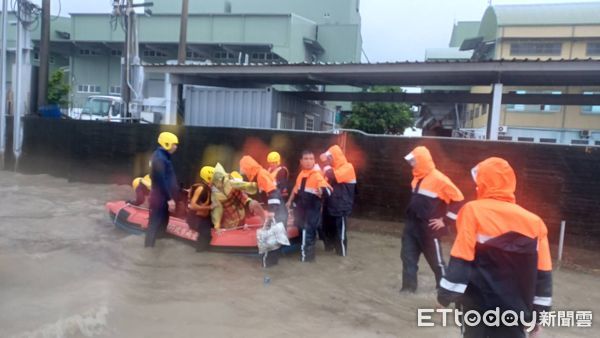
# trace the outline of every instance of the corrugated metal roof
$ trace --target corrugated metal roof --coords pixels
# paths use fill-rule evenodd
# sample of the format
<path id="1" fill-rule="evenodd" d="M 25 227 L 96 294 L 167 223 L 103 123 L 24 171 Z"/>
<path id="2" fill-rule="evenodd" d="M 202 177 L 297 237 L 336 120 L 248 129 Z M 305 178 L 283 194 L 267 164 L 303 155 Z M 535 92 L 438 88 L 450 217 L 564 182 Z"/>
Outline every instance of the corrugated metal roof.
<path id="1" fill-rule="evenodd" d="M 170 62 L 164 63 L 144 63 L 144 67 L 162 67 L 166 66 L 173 67 L 224 67 L 267 67 L 290 66 L 324 66 L 347 65 L 383 65 L 406 64 L 428 64 L 451 63 L 469 63 L 474 64 L 497 63 L 521 63 L 525 62 L 536 63 L 551 63 L 574 62 L 595 62 L 600 63 L 600 59 L 589 58 L 581 59 L 576 58 L 572 59 L 566 59 L 538 58 L 534 59 L 524 58 L 513 58 L 511 59 L 475 60 L 466 59 L 440 60 L 412 61 L 408 60 L 402 61 L 366 63 L 346 62 L 310 62 L 290 63 L 282 62 L 241 64 L 237 63 L 215 63 L 209 64 L 201 62 L 187 61 L 186 64 L 179 64 Z"/>
<path id="2" fill-rule="evenodd" d="M 253 87 L 258 84 L 265 85 L 285 84 L 290 85 L 345 85 L 359 87 L 378 85 L 420 86 L 433 85 L 487 85 L 500 81 L 506 85 L 598 85 L 600 77 L 600 60 L 523 60 L 506 60 L 474 61 L 466 60 L 414 62 L 394 62 L 369 64 L 349 63 L 256 64 L 247 65 L 231 64 L 203 65 L 188 64 L 184 65 L 148 65 L 146 69 L 147 73 L 169 73 L 172 85 L 180 83 L 202 85 L 232 87 Z"/>
<path id="3" fill-rule="evenodd" d="M 493 6 L 492 8 L 496 15 L 498 26 L 509 26 L 513 25 L 524 26 L 553 25 L 570 25 L 593 24 L 600 25 L 600 2 L 593 2 L 591 3 L 571 3 L 549 4 L 511 5 L 501 5 Z"/>
<path id="4" fill-rule="evenodd" d="M 459 47 L 465 39 L 476 37 L 478 34 L 480 23 L 479 21 L 459 21 L 454 25 L 449 45 L 449 47 Z"/>

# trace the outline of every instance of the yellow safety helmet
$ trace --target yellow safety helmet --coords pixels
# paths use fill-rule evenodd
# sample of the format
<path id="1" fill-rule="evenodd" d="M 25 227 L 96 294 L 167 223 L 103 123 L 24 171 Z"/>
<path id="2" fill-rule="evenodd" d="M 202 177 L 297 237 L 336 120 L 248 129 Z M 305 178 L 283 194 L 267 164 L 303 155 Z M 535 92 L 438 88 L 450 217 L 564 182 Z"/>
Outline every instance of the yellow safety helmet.
<path id="1" fill-rule="evenodd" d="M 173 145 L 179 143 L 178 138 L 175 134 L 168 132 L 163 132 L 159 134 L 158 140 L 158 144 L 166 150 L 169 151 L 171 150 Z"/>
<path id="2" fill-rule="evenodd" d="M 136 190 L 141 182 L 142 178 L 140 177 L 135 178 L 132 182 L 132 186 L 133 190 Z"/>
<path id="3" fill-rule="evenodd" d="M 230 174 L 230 175 L 233 179 L 242 180 L 243 180 L 243 176 L 237 171 L 232 171 Z"/>
<path id="4" fill-rule="evenodd" d="M 146 174 L 141 180 L 142 185 L 143 183 L 149 190 L 151 187 L 151 180 L 150 175 Z"/>
<path id="5" fill-rule="evenodd" d="M 215 174 L 215 168 L 210 166 L 204 166 L 200 171 L 199 175 L 205 182 L 210 183 L 212 182 L 214 174 Z"/>
<path id="6" fill-rule="evenodd" d="M 145 175 L 144 177 L 140 177 L 136 178 L 132 181 L 132 187 L 134 190 L 138 188 L 141 183 L 149 189 L 151 189 L 151 180 L 149 175 Z"/>
<path id="7" fill-rule="evenodd" d="M 272 152 L 270 152 L 267 157 L 267 161 L 269 164 L 273 164 L 278 165 L 281 163 L 281 157 L 279 153 L 274 151 Z"/>

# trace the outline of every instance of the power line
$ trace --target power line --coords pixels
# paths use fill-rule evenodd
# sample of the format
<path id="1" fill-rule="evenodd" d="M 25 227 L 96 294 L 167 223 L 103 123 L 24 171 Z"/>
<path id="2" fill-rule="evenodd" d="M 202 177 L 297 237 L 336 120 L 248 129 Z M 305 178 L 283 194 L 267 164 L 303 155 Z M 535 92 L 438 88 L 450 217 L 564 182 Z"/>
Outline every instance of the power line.
<path id="1" fill-rule="evenodd" d="M 365 48 L 361 48 L 362 53 L 367 61 L 367 63 L 371 63 L 364 49 Z"/>
<path id="2" fill-rule="evenodd" d="M 61 10 L 62 12 L 62 7 L 61 0 L 58 0 L 58 4 L 59 8 L 58 13 L 55 17 L 51 19 L 51 21 L 55 21 L 59 19 L 60 18 Z"/>

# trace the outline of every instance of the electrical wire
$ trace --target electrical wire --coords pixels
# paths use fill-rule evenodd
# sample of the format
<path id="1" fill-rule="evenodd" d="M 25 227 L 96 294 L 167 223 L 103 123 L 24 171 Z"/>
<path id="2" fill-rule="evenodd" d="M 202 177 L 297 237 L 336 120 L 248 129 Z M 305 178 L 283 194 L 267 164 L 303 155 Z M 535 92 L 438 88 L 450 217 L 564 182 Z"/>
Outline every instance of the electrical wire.
<path id="1" fill-rule="evenodd" d="M 58 0 L 59 10 L 58 9 L 58 14 L 52 18 L 51 17 L 51 21 L 55 21 L 59 19 L 60 18 L 61 10 L 62 12 L 62 7 L 61 0 Z"/>
<path id="2" fill-rule="evenodd" d="M 39 25 L 39 21 L 41 12 L 41 8 L 34 4 L 26 0 L 13 0 L 11 4 L 11 8 L 15 15 L 19 23 L 23 25 L 26 30 L 31 31 L 35 30 Z M 23 16 L 25 14 L 33 19 L 27 20 Z M 33 23 L 36 25 L 32 27 Z"/>

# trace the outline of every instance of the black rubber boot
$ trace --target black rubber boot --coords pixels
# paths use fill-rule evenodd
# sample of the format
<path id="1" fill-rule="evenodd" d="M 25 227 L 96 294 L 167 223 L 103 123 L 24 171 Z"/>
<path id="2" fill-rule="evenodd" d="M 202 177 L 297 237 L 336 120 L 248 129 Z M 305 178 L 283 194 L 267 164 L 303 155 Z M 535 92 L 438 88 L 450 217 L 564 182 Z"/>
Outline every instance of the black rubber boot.
<path id="1" fill-rule="evenodd" d="M 279 259 L 281 255 L 281 248 L 275 250 L 273 250 L 266 253 L 262 255 L 262 264 L 263 268 L 268 268 L 277 265 L 279 261 Z"/>

